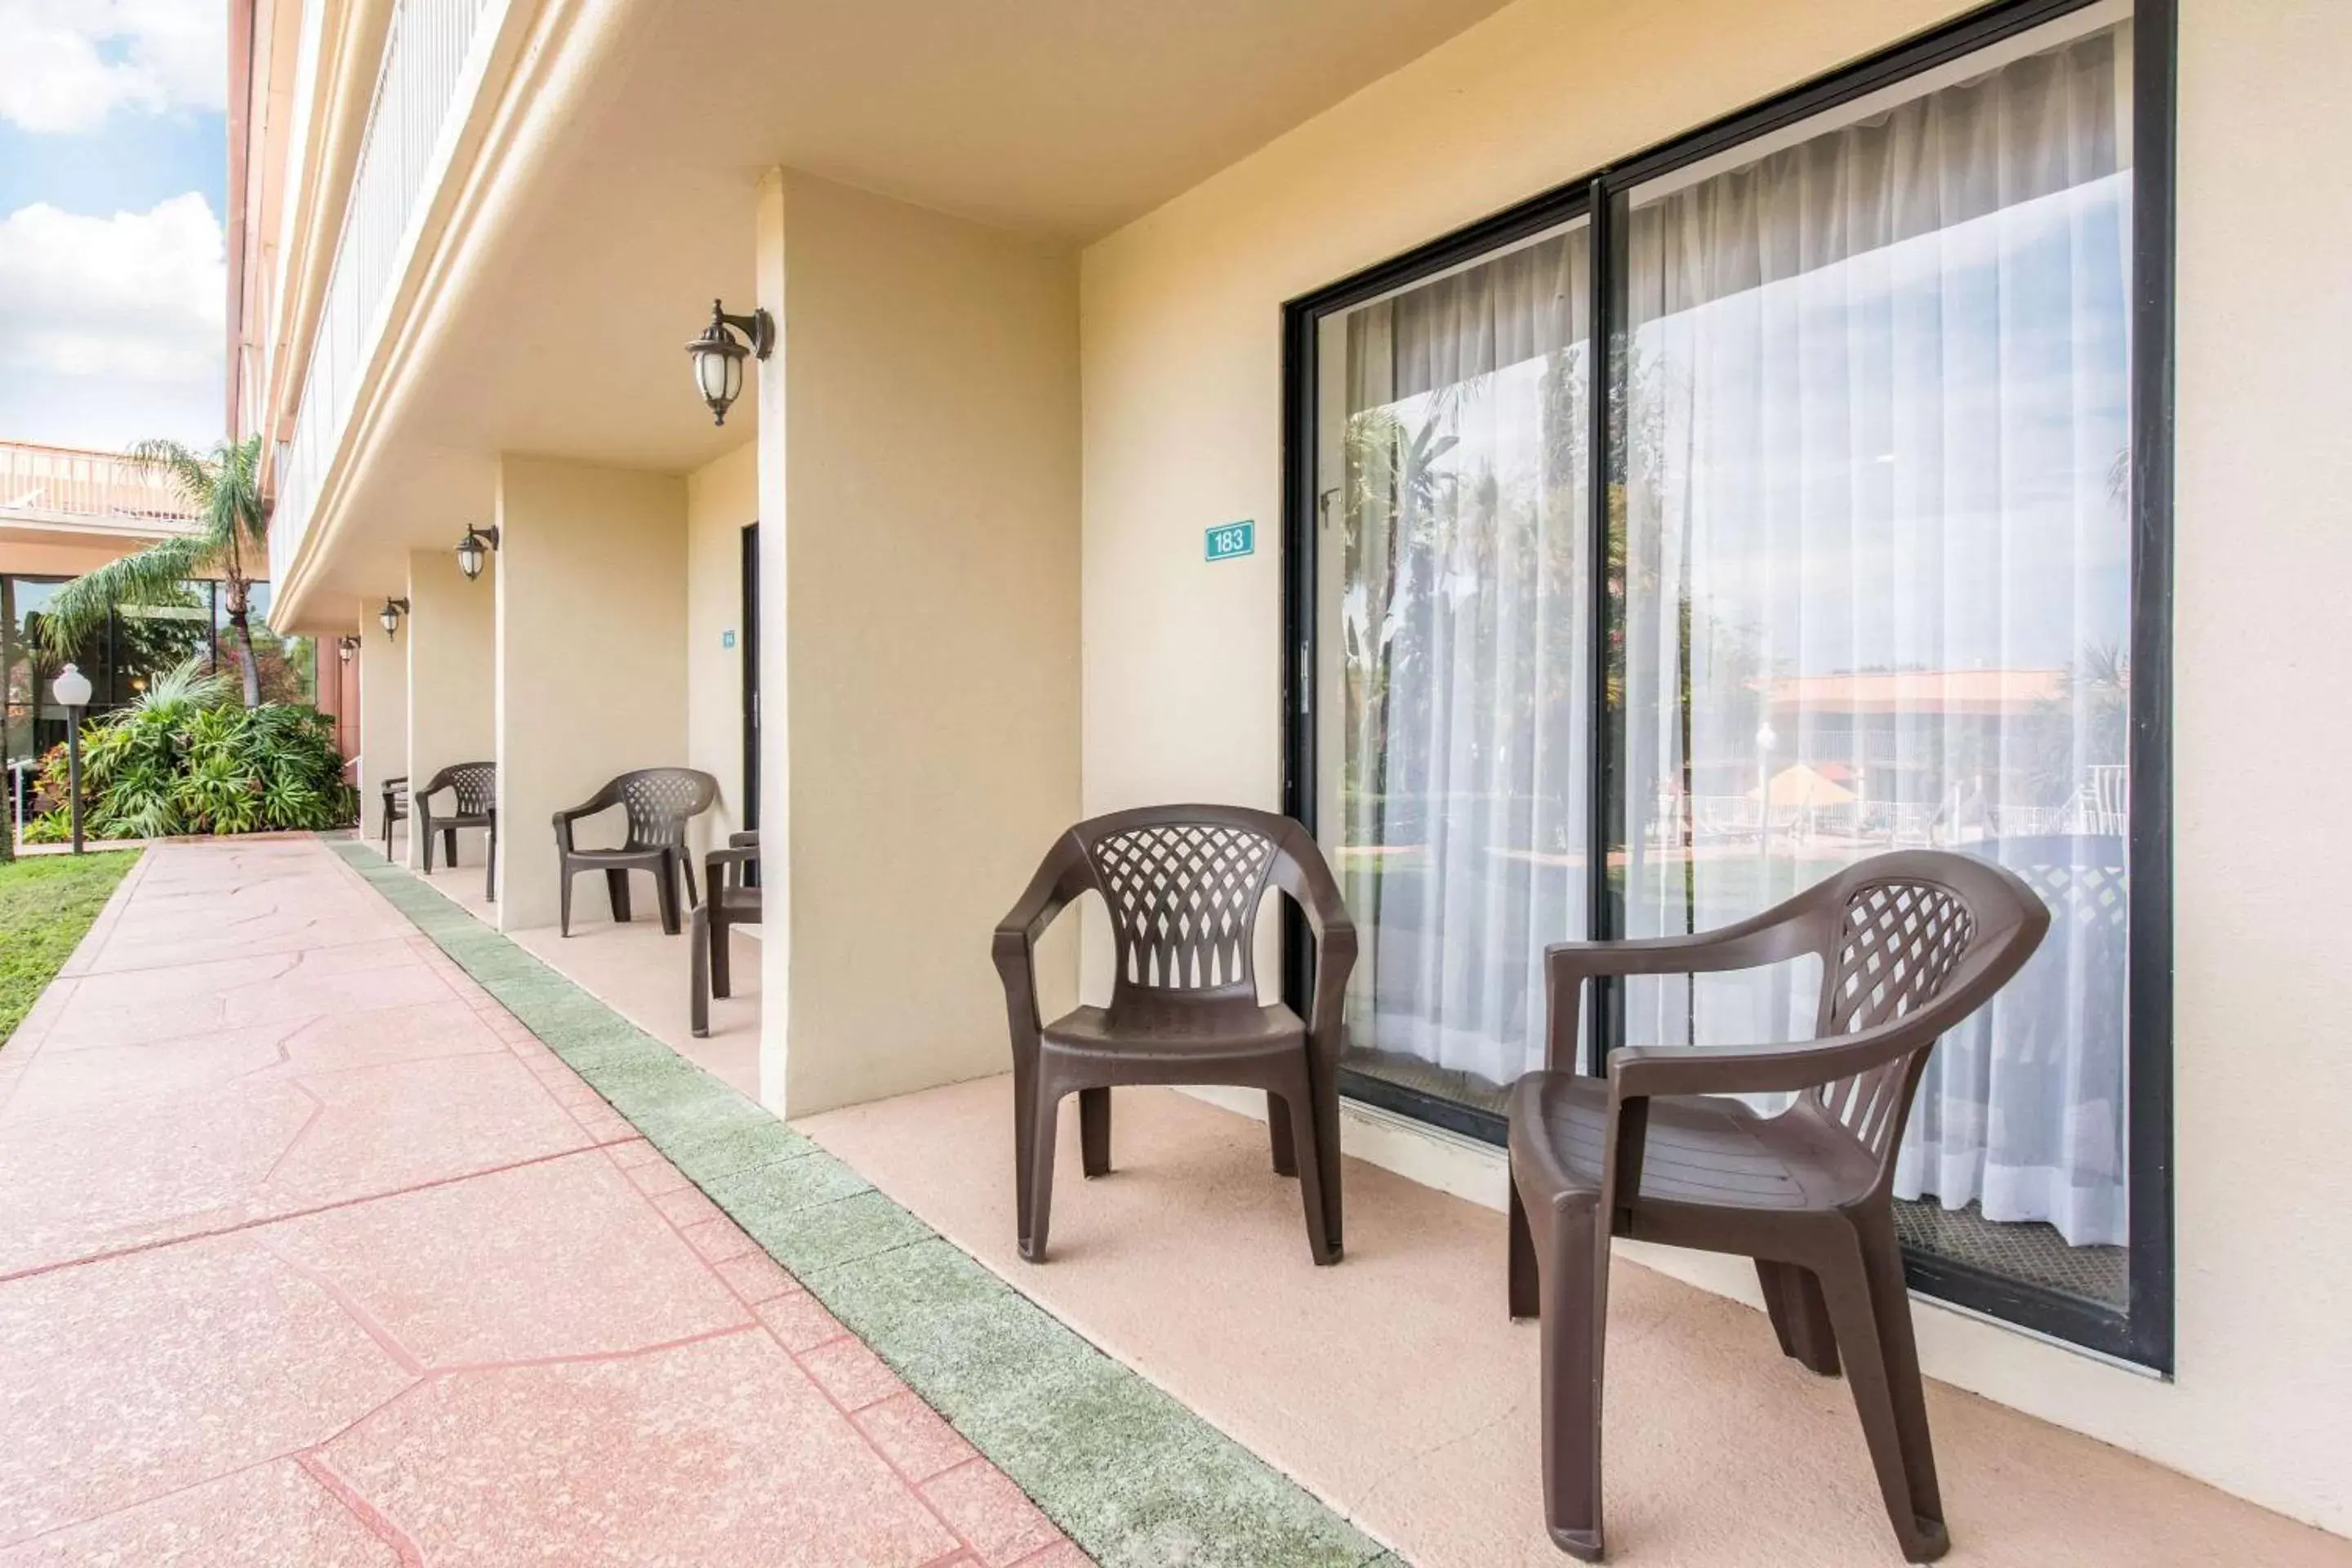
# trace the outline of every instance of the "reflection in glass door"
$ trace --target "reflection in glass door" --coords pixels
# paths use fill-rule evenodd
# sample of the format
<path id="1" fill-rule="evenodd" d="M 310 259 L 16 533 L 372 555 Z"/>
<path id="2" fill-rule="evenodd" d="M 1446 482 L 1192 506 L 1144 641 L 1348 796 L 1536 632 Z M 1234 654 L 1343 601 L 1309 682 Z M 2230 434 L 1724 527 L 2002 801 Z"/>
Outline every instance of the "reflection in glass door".
<path id="1" fill-rule="evenodd" d="M 1366 940 L 1352 978 L 1347 1066 L 1378 1079 L 1491 1112 L 1512 1079 L 1542 1060 L 1543 945 L 1586 931 L 1589 800 L 1590 279 L 1589 226 L 1580 219 L 1477 261 L 1328 316 L 1320 322 L 1318 610 L 1322 662 L 1320 835 Z"/>
<path id="2" fill-rule="evenodd" d="M 1625 652 L 1619 801 L 1623 935 L 1685 933 L 1743 917 L 1862 857 L 1929 845 L 2001 861 L 2038 887 L 2059 918 L 2028 972 L 1935 1052 L 1913 1109 L 1897 1181 L 1912 1243 L 2116 1309 L 2126 1305 L 2126 895 L 2131 538 L 2128 514 L 2130 236 L 2129 24 L 1987 58 L 1625 194 L 1619 381 L 1624 390 Z M 1819 978 L 1783 970 L 1627 985 L 1627 1043 L 1733 1044 L 1810 1034 Z"/>

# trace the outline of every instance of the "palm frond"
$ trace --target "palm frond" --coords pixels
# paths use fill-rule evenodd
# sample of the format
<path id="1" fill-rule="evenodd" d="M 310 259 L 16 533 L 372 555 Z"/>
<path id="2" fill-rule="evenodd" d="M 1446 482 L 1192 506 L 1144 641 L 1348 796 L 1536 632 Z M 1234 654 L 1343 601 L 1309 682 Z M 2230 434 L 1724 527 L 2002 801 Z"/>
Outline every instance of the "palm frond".
<path id="1" fill-rule="evenodd" d="M 226 444 L 219 449 L 214 481 L 213 510 L 224 521 L 233 519 L 236 531 L 256 546 L 266 546 L 268 512 L 261 493 L 261 438 L 257 435 L 238 443 Z"/>
<path id="2" fill-rule="evenodd" d="M 59 587 L 41 613 L 38 639 L 45 651 L 60 658 L 72 657 L 89 637 L 104 626 L 109 612 L 117 605 L 167 605 L 183 592 L 185 580 L 199 574 L 206 563 L 209 542 L 200 534 L 164 540 L 100 566 Z"/>
<path id="3" fill-rule="evenodd" d="M 172 475 L 184 498 L 198 513 L 209 511 L 213 497 L 213 473 L 205 459 L 184 444 L 173 439 L 159 438 L 138 441 L 127 450 L 131 460 L 144 466 L 164 469 Z"/>
<path id="4" fill-rule="evenodd" d="M 153 676 L 128 711 L 132 714 L 183 703 L 198 712 L 224 709 L 234 698 L 232 679 L 221 673 L 206 673 L 201 658 L 192 658 L 168 670 Z"/>
<path id="5" fill-rule="evenodd" d="M 268 510 L 260 492 L 261 439 L 257 434 L 239 442 L 219 442 L 203 455 L 173 439 L 152 439 L 135 443 L 128 451 L 133 461 L 170 473 L 184 497 L 202 520 L 202 532 L 213 542 L 206 563 L 220 566 L 233 562 L 238 546 L 246 542 L 259 546 L 266 542 Z"/>

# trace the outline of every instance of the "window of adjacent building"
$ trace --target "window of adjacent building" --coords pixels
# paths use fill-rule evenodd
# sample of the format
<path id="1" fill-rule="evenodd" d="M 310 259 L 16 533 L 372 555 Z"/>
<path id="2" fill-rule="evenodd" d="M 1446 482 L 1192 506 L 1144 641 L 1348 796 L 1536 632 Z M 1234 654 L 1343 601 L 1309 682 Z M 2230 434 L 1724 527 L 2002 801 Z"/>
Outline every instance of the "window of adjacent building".
<path id="1" fill-rule="evenodd" d="M 2028 879 L 2053 908 L 2052 936 L 2020 979 L 1934 1053 L 1910 1119 L 1896 1182 L 1912 1257 L 2122 1320 L 2129 1316 L 2132 517 L 2133 18 L 2111 3 L 2022 32 L 1637 184 L 1601 180 L 1554 226 L 1325 309 L 1314 317 L 1313 817 L 1362 931 L 1345 1058 L 1360 1093 L 1474 1129 L 1543 1055 L 1542 947 L 1565 939 L 1694 932 L 1740 919 L 1870 854 L 1930 846 L 1999 861 Z M 1810 1034 L 1819 980 L 1801 964 L 1739 975 L 1628 984 L 1615 994 L 1607 1037 L 1616 1043 L 1733 1044 Z"/>
<path id="2" fill-rule="evenodd" d="M 223 584 L 195 579 L 146 605 L 121 605 L 68 656 L 93 683 L 92 718 L 136 703 L 153 678 L 193 658 L 205 670 L 236 673 L 237 653 L 227 620 Z M 29 766 L 66 738 L 67 715 L 50 690 L 63 660 L 48 652 L 39 634 L 40 616 L 65 579 L 8 574 L 0 577 L 0 767 Z M 268 624 L 270 586 L 264 582 L 251 587 L 251 626 L 264 700 L 309 703 L 316 699 L 316 651 L 311 638 L 278 635 Z"/>

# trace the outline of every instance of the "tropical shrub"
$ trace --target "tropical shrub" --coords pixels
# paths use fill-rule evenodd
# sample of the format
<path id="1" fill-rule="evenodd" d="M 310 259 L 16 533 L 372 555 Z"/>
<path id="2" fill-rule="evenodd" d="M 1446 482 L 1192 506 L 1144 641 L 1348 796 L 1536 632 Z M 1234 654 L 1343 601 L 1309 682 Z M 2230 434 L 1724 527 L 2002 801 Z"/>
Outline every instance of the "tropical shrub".
<path id="1" fill-rule="evenodd" d="M 153 680 L 136 704 L 88 723 L 82 732 L 82 791 L 85 832 L 97 838 L 151 837 L 186 834 L 226 835 L 269 829 L 316 829 L 348 824 L 356 814 L 356 794 L 343 782 L 331 720 L 305 705 L 267 703 L 248 710 L 236 706 L 237 689 L 224 677 L 205 675 L 194 660 Z M 44 756 L 37 801 L 42 811 L 26 828 L 27 842 L 56 842 L 68 836 L 68 755 L 61 744 Z"/>

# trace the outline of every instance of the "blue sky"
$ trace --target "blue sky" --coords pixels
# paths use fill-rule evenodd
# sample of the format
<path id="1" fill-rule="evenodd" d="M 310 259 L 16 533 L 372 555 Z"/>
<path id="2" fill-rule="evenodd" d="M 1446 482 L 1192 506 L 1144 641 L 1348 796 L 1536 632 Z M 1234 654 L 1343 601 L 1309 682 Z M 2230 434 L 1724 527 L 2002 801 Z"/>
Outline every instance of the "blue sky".
<path id="1" fill-rule="evenodd" d="M 149 435 L 207 445 L 222 436 L 225 345 L 226 9 L 222 0 L 0 0 L 0 437 L 114 449 Z"/>

